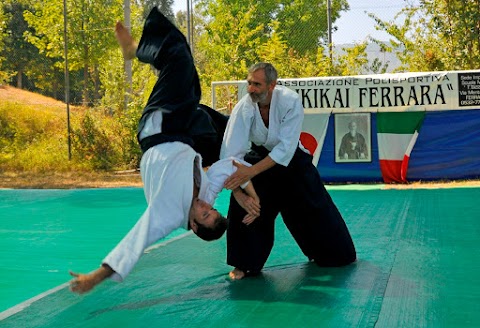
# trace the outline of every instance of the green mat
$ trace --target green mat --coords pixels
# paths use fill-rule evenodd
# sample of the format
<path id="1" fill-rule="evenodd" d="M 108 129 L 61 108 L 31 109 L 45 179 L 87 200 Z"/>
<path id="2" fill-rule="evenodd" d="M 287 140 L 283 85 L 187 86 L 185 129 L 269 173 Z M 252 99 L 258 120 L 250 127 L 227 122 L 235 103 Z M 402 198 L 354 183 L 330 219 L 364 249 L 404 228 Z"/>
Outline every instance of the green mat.
<path id="1" fill-rule="evenodd" d="M 225 263 L 225 239 L 210 243 L 203 242 L 191 234 L 168 241 L 145 255 L 129 277 L 122 283 L 107 282 L 86 295 L 78 296 L 61 287 L 33 302 L 25 303 L 1 313 L 1 327 L 296 327 L 480 327 L 480 271 L 478 243 L 480 239 L 480 188 L 394 190 L 338 188 L 328 189 L 346 221 L 357 248 L 358 260 L 355 264 L 342 268 L 320 268 L 306 261 L 279 218 L 276 227 L 276 243 L 262 275 L 235 282 L 228 281 L 227 272 L 231 269 Z"/>

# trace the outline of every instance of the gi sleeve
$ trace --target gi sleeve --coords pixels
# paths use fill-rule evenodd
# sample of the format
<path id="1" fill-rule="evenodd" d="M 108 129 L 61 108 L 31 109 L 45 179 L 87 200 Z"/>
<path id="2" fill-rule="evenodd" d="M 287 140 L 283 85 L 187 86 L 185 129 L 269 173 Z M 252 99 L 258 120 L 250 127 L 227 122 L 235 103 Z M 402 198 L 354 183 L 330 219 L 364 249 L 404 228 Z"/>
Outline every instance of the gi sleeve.
<path id="1" fill-rule="evenodd" d="M 243 159 L 250 148 L 249 136 L 253 117 L 253 112 L 246 102 L 244 97 L 234 108 L 228 122 L 224 135 L 220 153 L 220 159 L 231 157 Z"/>
<path id="2" fill-rule="evenodd" d="M 233 165 L 233 161 L 236 161 L 246 166 L 250 166 L 252 165 L 242 160 L 231 157 L 216 161 L 206 172 L 209 182 L 209 186 L 208 191 L 206 197 L 209 199 L 202 199 L 212 205 L 214 202 L 218 195 L 223 189 L 225 180 L 238 169 Z M 249 183 L 248 181 L 240 186 L 243 190 Z"/>
<path id="3" fill-rule="evenodd" d="M 269 155 L 276 163 L 287 167 L 293 157 L 298 146 L 304 115 L 304 110 L 299 97 L 296 97 L 288 106 L 285 114 L 281 119 L 278 134 L 279 143 L 272 149 Z"/>

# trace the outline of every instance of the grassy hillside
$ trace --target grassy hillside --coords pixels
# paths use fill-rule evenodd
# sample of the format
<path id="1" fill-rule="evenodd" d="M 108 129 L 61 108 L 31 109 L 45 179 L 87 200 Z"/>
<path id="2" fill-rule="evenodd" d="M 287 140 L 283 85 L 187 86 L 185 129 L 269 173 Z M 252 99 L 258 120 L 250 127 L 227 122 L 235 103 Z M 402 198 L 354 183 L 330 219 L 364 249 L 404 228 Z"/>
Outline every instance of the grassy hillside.
<path id="1" fill-rule="evenodd" d="M 8 102 L 20 105 L 35 105 L 44 110 L 57 112 L 60 113 L 66 110 L 66 106 L 63 102 L 38 94 L 34 93 L 24 90 L 5 85 L 0 85 L 0 104 L 3 104 L 4 102 Z"/>
<path id="2" fill-rule="evenodd" d="M 72 160 L 68 159 L 68 145 L 67 112 L 65 104 L 56 100 L 26 91 L 3 85 L 0 89 L 0 172 L 37 172 L 104 171 L 133 169 L 137 167 L 140 153 L 135 138 L 136 124 L 139 111 L 117 113 L 111 114 L 100 108 L 89 109 L 80 107 L 70 107 L 70 132 Z"/>

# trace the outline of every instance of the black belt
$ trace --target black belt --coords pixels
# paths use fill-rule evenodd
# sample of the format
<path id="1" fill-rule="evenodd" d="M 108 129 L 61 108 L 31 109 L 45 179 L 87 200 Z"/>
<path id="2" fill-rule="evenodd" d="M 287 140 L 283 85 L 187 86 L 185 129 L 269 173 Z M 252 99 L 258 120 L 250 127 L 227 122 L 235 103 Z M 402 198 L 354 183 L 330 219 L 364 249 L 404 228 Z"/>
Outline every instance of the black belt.
<path id="1" fill-rule="evenodd" d="M 143 153 L 144 153 L 150 148 L 163 143 L 170 142 L 174 142 L 176 141 L 181 142 L 193 147 L 194 143 L 192 138 L 188 136 L 181 134 L 175 135 L 177 134 L 167 134 L 159 133 L 161 134 L 156 134 L 146 137 L 139 141 L 140 146 Z"/>

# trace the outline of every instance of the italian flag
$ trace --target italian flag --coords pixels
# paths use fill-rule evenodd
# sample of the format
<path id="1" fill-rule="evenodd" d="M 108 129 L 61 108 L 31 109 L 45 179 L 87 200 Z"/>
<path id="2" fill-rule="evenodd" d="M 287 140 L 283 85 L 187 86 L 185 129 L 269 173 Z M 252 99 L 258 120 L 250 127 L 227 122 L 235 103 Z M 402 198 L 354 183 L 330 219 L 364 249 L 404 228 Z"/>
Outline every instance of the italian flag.
<path id="1" fill-rule="evenodd" d="M 381 112 L 377 113 L 377 135 L 379 154 L 380 167 L 382 172 L 383 179 L 385 183 L 407 183 L 407 173 L 409 160 L 411 152 L 415 144 L 422 124 L 425 116 L 425 111 L 420 112 Z"/>

